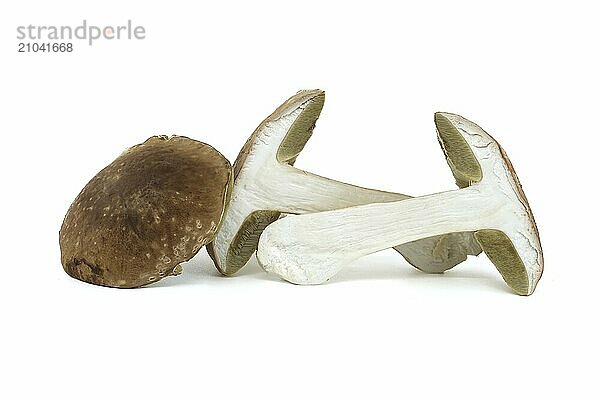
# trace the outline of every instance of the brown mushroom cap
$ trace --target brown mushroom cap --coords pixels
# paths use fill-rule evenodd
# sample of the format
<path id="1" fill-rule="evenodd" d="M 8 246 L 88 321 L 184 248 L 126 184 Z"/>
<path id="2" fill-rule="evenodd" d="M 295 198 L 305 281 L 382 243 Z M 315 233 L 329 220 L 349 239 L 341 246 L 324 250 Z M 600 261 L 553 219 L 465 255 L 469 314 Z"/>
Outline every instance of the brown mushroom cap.
<path id="1" fill-rule="evenodd" d="M 69 208 L 60 231 L 61 260 L 65 271 L 74 278 L 97 285 L 125 288 L 139 287 L 179 273 L 179 264 L 188 260 L 214 238 L 224 213 L 233 180 L 231 166 L 228 160 L 210 145 L 181 136 L 155 136 L 129 149 L 96 175 L 83 189 Z"/>

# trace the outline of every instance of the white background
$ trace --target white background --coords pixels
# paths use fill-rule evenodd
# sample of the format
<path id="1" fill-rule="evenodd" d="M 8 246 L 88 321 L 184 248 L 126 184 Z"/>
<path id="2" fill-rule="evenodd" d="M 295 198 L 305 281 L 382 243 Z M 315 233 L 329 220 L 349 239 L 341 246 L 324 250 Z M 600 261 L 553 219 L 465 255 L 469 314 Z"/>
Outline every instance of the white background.
<path id="1" fill-rule="evenodd" d="M 598 253 L 597 168 L 599 103 L 598 12 L 591 2 L 443 2 L 417 1 L 405 5 L 375 1 L 329 3 L 309 0 L 290 2 L 125 2 L 121 0 L 89 4 L 78 1 L 1 2 L 0 111 L 2 194 L 2 255 L 0 353 L 0 398 L 37 398 L 379 398 L 598 398 Z M 234 279 L 219 276 L 204 250 L 185 266 L 183 275 L 137 291 L 95 287 L 69 278 L 61 268 L 57 233 L 68 206 L 89 179 L 124 150 L 154 134 L 182 134 L 210 143 L 232 161 L 258 123 L 298 89 L 326 89 L 327 101 L 314 135 L 295 165 L 312 172 L 364 186 L 419 195 L 454 189 L 454 181 L 435 138 L 434 111 L 456 112 L 478 123 L 501 142 L 515 165 L 535 215 L 545 252 L 546 269 L 536 291 L 530 298 L 513 295 L 484 254 L 439 277 L 414 271 L 396 252 L 387 251 L 361 259 L 326 284 L 315 287 L 296 287 L 262 272 L 254 260 Z M 73 54 L 18 54 L 17 25 L 78 25 L 85 18 L 94 25 L 120 25 L 129 20 L 146 28 L 147 38 L 141 41 L 98 41 L 92 46 L 76 40 Z"/>

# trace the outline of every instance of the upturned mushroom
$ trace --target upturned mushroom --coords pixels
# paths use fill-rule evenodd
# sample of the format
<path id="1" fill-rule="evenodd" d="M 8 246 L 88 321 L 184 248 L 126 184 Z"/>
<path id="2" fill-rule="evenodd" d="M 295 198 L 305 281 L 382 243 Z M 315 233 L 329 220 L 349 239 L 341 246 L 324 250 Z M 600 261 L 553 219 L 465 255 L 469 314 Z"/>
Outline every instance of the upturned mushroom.
<path id="1" fill-rule="evenodd" d="M 134 288 L 158 281 L 167 276 L 179 274 L 181 268 L 180 264 L 192 258 L 200 248 L 213 239 L 222 218 L 233 180 L 230 162 L 210 145 L 181 136 L 155 136 L 129 149 L 96 175 L 83 189 L 69 208 L 59 234 L 62 264 L 67 274 L 76 279 L 98 285 L 123 288 Z"/>
<path id="2" fill-rule="evenodd" d="M 294 162 L 311 136 L 325 100 L 325 93 L 320 90 L 300 91 L 287 100 L 262 122 L 246 142 L 234 163 L 234 186 L 230 202 L 222 225 L 213 242 L 208 245 L 207 249 L 217 268 L 225 275 L 232 275 L 244 266 L 256 249 L 260 234 L 266 226 L 278 219 L 281 213 L 290 214 L 304 214 L 378 202 L 392 202 L 411 198 L 406 195 L 363 188 L 318 176 L 293 167 Z M 449 235 L 430 237 L 395 247 L 411 264 L 426 272 L 439 273 L 452 267 L 465 260 L 468 254 L 478 255 L 482 250 L 471 232 L 456 232 Z"/>
<path id="3" fill-rule="evenodd" d="M 272 224 L 263 232 L 258 248 L 257 259 L 265 270 L 296 284 L 318 284 L 330 279 L 345 265 L 362 256 L 401 244 L 427 237 L 455 232 L 474 232 L 474 237 L 510 287 L 519 295 L 531 295 L 543 272 L 543 255 L 538 232 L 531 209 L 510 161 L 501 146 L 479 126 L 457 115 L 436 112 L 435 119 L 439 141 L 453 174 L 460 189 L 391 203 L 362 205 L 338 210 L 302 215 L 287 216 Z"/>

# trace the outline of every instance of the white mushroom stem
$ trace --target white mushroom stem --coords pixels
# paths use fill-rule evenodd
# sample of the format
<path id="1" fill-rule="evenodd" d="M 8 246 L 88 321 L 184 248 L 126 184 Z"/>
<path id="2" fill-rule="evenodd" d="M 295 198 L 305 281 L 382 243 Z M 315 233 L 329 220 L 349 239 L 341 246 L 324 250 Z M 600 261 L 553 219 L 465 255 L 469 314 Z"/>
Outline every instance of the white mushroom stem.
<path id="1" fill-rule="evenodd" d="M 278 274 L 288 281 L 299 284 L 318 284 L 330 279 L 346 264 L 360 257 L 401 244 L 428 237 L 451 232 L 498 228 L 505 213 L 500 199 L 481 194 L 478 186 L 411 199 L 399 202 L 370 204 L 325 212 L 286 217 L 270 225 L 262 234 L 258 249 L 258 259 L 265 270 Z"/>
<path id="2" fill-rule="evenodd" d="M 332 255 L 339 253 L 346 260 L 351 260 L 407 242 L 451 232 L 498 228 L 506 211 L 502 209 L 502 202 L 480 194 L 478 188 L 471 187 L 387 204 L 377 203 L 326 212 L 284 218 L 271 225 L 264 231 L 259 244 L 259 255 L 261 263 L 271 270 L 267 255 L 278 247 L 285 251 L 287 259 L 304 259 L 307 254 L 314 255 L 320 264 Z M 307 271 L 297 279 L 290 279 L 295 283 L 320 283 L 330 278 L 329 274 L 321 276 L 313 272 L 320 270 L 319 266 L 306 265 L 298 267 Z M 480 205 L 484 200 L 484 208 Z"/>
<path id="3" fill-rule="evenodd" d="M 293 214 L 301 214 L 324 211 L 377 202 L 382 203 L 398 201 L 410 198 L 410 196 L 402 194 L 369 189 L 333 180 L 301 170 L 286 164 L 275 163 L 259 176 L 260 184 L 254 185 L 252 190 L 257 197 L 269 199 L 268 208 L 284 213 Z"/>

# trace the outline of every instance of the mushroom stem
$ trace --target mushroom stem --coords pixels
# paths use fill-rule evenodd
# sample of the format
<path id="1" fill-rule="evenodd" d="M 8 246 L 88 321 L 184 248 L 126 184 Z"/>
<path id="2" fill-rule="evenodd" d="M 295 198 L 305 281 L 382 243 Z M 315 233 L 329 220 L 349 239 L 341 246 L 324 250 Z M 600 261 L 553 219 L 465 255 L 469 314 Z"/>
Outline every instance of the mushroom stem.
<path id="1" fill-rule="evenodd" d="M 269 169 L 269 175 L 265 176 L 261 185 L 262 190 L 268 190 L 271 196 L 270 208 L 283 213 L 292 214 L 301 214 L 339 209 L 359 205 L 374 203 L 384 203 L 398 201 L 412 197 L 407 195 L 364 188 L 330 179 L 298 169 L 290 165 L 278 163 Z"/>
<path id="2" fill-rule="evenodd" d="M 457 231 L 473 231 L 481 229 L 495 229 L 500 227 L 503 215 L 502 203 L 493 197 L 481 194 L 476 186 L 467 188 L 384 204 L 375 203 L 361 206 L 285 218 L 273 224 L 264 231 L 261 242 L 274 246 L 290 246 L 286 253 L 307 251 L 311 254 L 344 252 L 344 258 L 351 260 L 401 244 L 429 237 Z M 450 208 L 453 212 L 447 213 Z M 266 246 L 261 247 L 266 251 Z"/>
<path id="3" fill-rule="evenodd" d="M 485 194 L 476 185 L 472 187 L 389 203 L 377 203 L 317 213 L 286 217 L 270 225 L 262 234 L 258 249 L 258 260 L 266 271 L 276 273 L 291 282 L 301 284 L 318 284 L 330 279 L 346 264 L 365 255 L 417 240 L 452 232 L 488 229 L 501 229 L 505 211 L 501 199 Z"/>
<path id="4" fill-rule="evenodd" d="M 483 229 L 500 229 L 506 212 L 501 201 L 495 196 L 483 193 L 476 185 L 467 188 L 425 196 L 388 204 L 376 204 L 359 209 L 351 208 L 344 210 L 337 215 L 326 216 L 328 220 L 339 218 L 341 214 L 355 225 L 378 227 L 370 232 L 368 227 L 366 236 L 364 230 L 360 238 L 352 237 L 350 224 L 340 226 L 336 233 L 340 235 L 341 248 L 353 248 L 359 252 L 359 256 L 365 255 L 401 244 L 432 236 L 459 231 L 475 231 Z"/>

